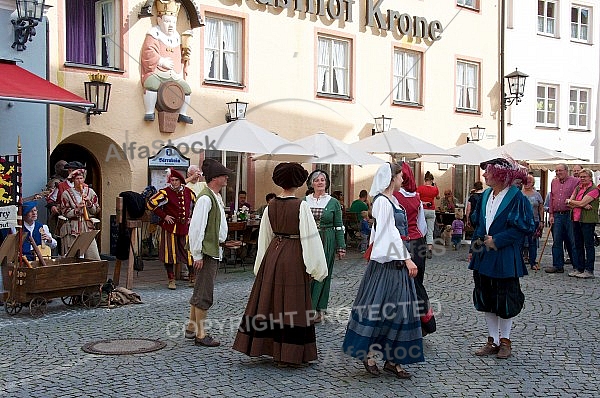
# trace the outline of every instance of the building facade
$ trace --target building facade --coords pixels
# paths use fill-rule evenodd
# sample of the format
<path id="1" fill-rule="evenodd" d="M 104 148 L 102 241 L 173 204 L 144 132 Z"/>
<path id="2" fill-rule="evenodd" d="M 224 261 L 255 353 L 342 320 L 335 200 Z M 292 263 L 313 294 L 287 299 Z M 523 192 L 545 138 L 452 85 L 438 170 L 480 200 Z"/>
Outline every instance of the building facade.
<path id="1" fill-rule="evenodd" d="M 520 104 L 510 106 L 506 113 L 506 143 L 519 139 L 553 149 L 597 163 L 599 159 L 598 146 L 598 91 L 600 72 L 599 29 L 597 29 L 598 5 L 596 1 L 544 0 L 532 1 L 522 1 L 506 0 L 505 59 L 506 74 L 517 69 L 528 74 L 524 95 Z M 542 172 L 542 190 L 554 175 L 551 171 L 548 179 Z"/>
<path id="2" fill-rule="evenodd" d="M 226 123 L 226 103 L 238 99 L 249 103 L 247 119 L 292 141 L 321 130 L 349 144 L 371 135 L 375 116 L 392 117 L 392 126 L 446 148 L 464 143 L 470 127 L 477 125 L 487 127 L 486 147 L 497 146 L 501 100 L 498 62 L 500 3 L 496 1 L 459 0 L 445 1 L 429 0 L 385 1 L 363 0 L 226 0 L 182 1 L 177 21 L 177 32 L 193 31 L 186 79 L 191 89 L 189 114 L 194 124 L 177 123 L 174 133 L 160 133 L 158 121 L 144 121 L 144 90 L 140 81 L 140 54 L 147 33 L 157 22 L 155 16 L 143 17 L 151 2 L 134 2 L 126 0 L 51 0 L 47 16 L 48 80 L 81 95 L 89 74 L 104 73 L 112 85 L 108 112 L 92 116 L 88 126 L 85 116 L 59 107 L 49 108 L 48 125 L 49 165 L 60 159 L 85 161 L 102 201 L 102 252 L 108 252 L 110 215 L 115 213 L 115 198 L 124 190 L 140 191 L 150 182 L 148 160 L 171 140 Z M 241 188 L 247 190 L 250 203 L 260 206 L 266 193 L 277 190 L 271 180 L 274 161 L 252 161 L 250 156 L 227 153 L 222 160 L 233 170 L 241 162 Z M 376 166 L 334 166 L 332 190 L 342 190 L 348 203 L 358 196 L 360 189 L 368 189 Z M 426 170 L 432 170 L 441 189 L 459 186 L 456 168 L 440 171 L 435 163 L 416 168 L 419 181 Z M 218 157 L 222 154 L 179 148 L 195 164 L 206 156 Z"/>

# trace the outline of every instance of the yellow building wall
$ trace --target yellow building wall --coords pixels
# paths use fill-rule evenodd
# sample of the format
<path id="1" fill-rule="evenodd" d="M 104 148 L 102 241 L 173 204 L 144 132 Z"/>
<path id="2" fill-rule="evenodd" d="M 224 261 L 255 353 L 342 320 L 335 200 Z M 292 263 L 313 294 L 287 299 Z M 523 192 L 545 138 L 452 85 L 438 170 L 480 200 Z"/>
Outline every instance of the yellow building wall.
<path id="1" fill-rule="evenodd" d="M 488 133 L 498 130 L 498 7 L 495 1 L 482 1 L 479 13 L 457 7 L 454 1 L 425 0 L 383 1 L 381 8 L 441 22 L 444 29 L 441 40 L 434 42 L 400 36 L 396 33 L 364 26 L 366 0 L 356 0 L 353 6 L 353 22 L 333 21 L 327 18 L 260 5 L 254 1 L 224 0 L 204 0 L 199 5 L 203 18 L 206 12 L 228 14 L 245 20 L 245 88 L 203 85 L 203 28 L 195 29 L 192 44 L 192 58 L 187 79 L 193 89 L 189 114 L 195 120 L 191 126 L 178 123 L 175 134 L 161 134 L 157 122 L 143 122 L 144 111 L 139 73 L 139 53 L 146 32 L 155 22 L 155 18 L 137 18 L 142 3 L 124 2 L 121 26 L 123 50 L 121 54 L 123 73 L 108 73 L 112 89 L 108 113 L 92 117 L 88 127 L 84 115 L 57 107 L 51 107 L 51 152 L 59 143 L 72 142 L 82 145 L 95 155 L 102 168 L 102 197 L 103 253 L 108 251 L 108 216 L 114 213 L 114 198 L 123 190 L 141 191 L 147 184 L 147 158 L 126 158 L 120 148 L 124 142 L 138 142 L 137 146 L 154 144 L 153 156 L 157 150 L 157 141 L 177 138 L 225 123 L 226 103 L 238 98 L 249 103 L 247 119 L 292 141 L 321 130 L 349 144 L 371 135 L 373 118 L 383 114 L 393 118 L 392 126 L 445 148 L 465 143 L 468 129 L 476 124 L 487 127 Z M 352 40 L 351 86 L 352 100 L 344 101 L 316 97 L 317 33 L 335 35 Z M 389 95 L 392 89 L 393 50 L 395 45 L 424 51 L 422 108 L 394 106 Z M 47 13 L 50 24 L 50 75 L 53 82 L 83 96 L 83 82 L 87 80 L 87 74 L 96 70 L 64 67 L 64 3 L 54 0 L 55 4 Z M 456 58 L 481 62 L 481 113 L 474 115 L 455 112 Z M 255 161 L 254 195 L 248 199 L 259 207 L 268 191 L 279 192 L 270 179 L 275 162 Z M 345 197 L 349 204 L 361 189 L 369 189 L 376 166 L 352 167 L 352 182 Z M 423 165 L 419 180 L 426 170 L 432 171 L 441 190 L 451 185 L 451 173 L 439 171 L 435 165 Z M 190 28 L 186 13 L 179 13 L 178 27 L 180 32 Z M 189 153 L 192 163 L 198 163 L 199 155 Z M 483 144 L 490 147 L 496 144 L 490 141 Z"/>

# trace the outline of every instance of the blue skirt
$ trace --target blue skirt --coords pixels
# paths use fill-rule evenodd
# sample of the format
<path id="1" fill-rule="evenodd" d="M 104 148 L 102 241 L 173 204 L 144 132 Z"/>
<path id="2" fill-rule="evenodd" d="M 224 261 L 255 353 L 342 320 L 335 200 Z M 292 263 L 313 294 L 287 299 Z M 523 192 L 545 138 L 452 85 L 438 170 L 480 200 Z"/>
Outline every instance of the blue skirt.
<path id="1" fill-rule="evenodd" d="M 413 279 L 408 276 L 408 272 L 403 262 L 395 261 L 382 264 L 371 260 L 368 265 L 358 290 L 357 295 L 352 309 L 343 344 L 343 352 L 362 361 L 366 360 L 369 353 L 375 353 L 378 357 L 397 364 L 408 364 L 424 361 L 423 353 L 421 327 L 419 312 L 419 302 L 416 293 Z"/>

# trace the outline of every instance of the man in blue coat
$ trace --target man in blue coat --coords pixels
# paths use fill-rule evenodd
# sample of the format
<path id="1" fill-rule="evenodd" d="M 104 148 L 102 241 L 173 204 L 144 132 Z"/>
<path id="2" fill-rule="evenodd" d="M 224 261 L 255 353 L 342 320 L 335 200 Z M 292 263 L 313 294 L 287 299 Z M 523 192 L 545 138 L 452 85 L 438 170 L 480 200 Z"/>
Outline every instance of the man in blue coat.
<path id="1" fill-rule="evenodd" d="M 498 158 L 481 163 L 480 167 L 485 171 L 483 175 L 489 188 L 483 193 L 474 214 L 475 226 L 472 242 L 469 269 L 473 270 L 474 285 L 473 298 L 475 309 L 485 313 L 489 334 L 487 343 L 474 353 L 479 356 L 496 354 L 497 358 L 505 359 L 511 355 L 510 331 L 512 326 L 512 318 L 519 314 L 524 304 L 524 295 L 520 288 L 519 278 L 527 274 L 527 268 L 521 253 L 521 244 L 525 236 L 534 232 L 535 227 L 531 205 L 528 200 L 514 184 L 526 180 L 526 170 L 511 159 Z"/>

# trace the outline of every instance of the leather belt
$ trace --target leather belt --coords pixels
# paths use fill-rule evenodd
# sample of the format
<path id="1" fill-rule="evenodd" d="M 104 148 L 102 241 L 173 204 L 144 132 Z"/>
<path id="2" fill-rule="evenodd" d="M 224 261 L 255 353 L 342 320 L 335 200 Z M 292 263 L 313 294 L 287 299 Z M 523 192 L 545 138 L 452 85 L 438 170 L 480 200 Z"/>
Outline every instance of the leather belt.
<path id="1" fill-rule="evenodd" d="M 569 210 L 565 211 L 554 211 L 553 214 L 570 214 L 571 211 Z"/>
<path id="2" fill-rule="evenodd" d="M 300 235 L 288 234 L 278 233 L 274 233 L 275 236 L 279 238 L 296 239 L 300 239 Z"/>

